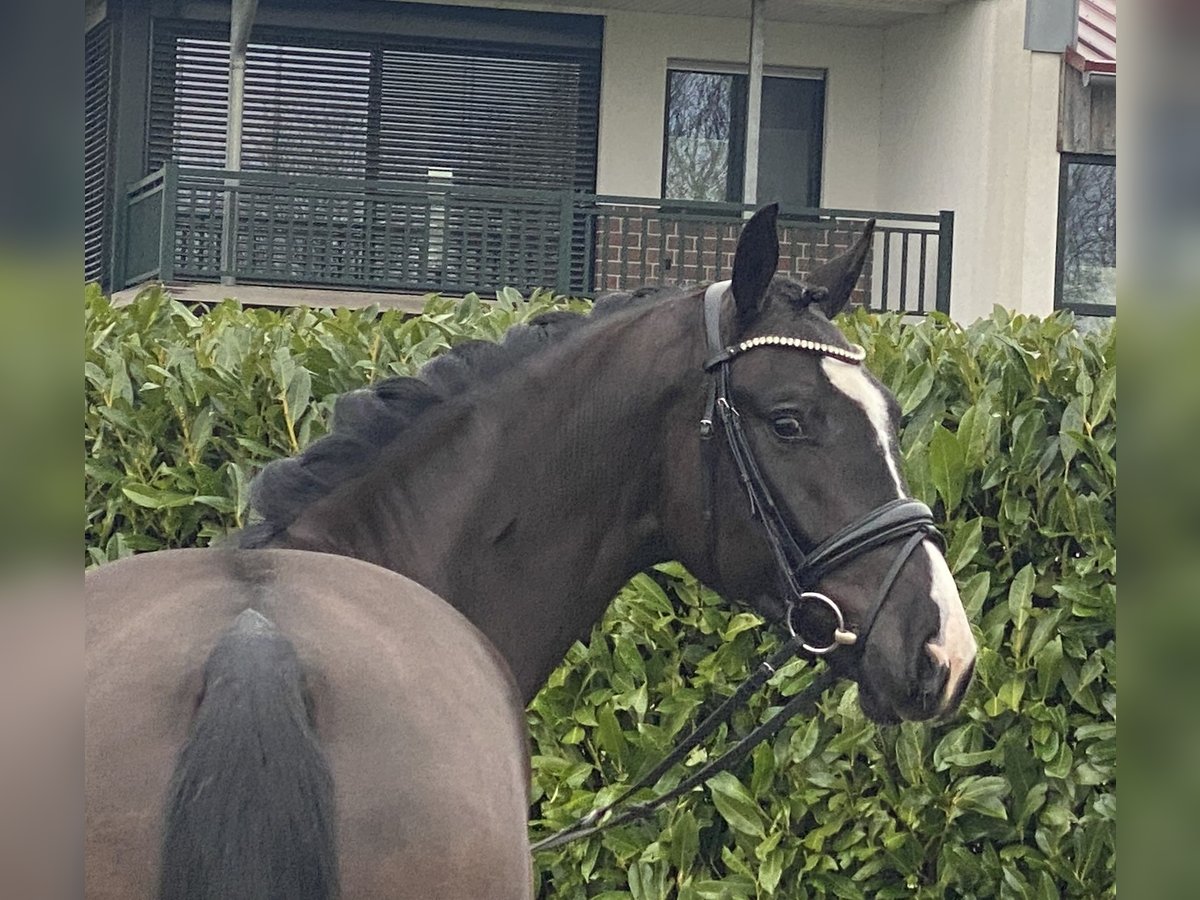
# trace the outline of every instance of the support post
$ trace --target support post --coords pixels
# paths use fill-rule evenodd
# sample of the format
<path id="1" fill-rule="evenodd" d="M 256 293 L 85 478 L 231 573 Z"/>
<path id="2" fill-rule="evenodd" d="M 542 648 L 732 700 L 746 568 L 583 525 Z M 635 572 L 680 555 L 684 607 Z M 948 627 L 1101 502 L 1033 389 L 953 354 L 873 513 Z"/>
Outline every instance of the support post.
<path id="1" fill-rule="evenodd" d="M 245 81 L 246 52 L 258 0 L 231 0 L 230 58 L 225 167 L 227 172 L 240 172 Z M 226 178 L 224 195 L 221 252 L 221 284 L 235 284 L 234 269 L 235 265 L 238 189 L 239 184 L 236 177 Z"/>
<path id="2" fill-rule="evenodd" d="M 111 87 L 114 106 L 111 126 L 113 130 L 112 195 L 115 207 L 110 262 L 110 285 L 114 292 L 127 287 L 125 283 L 126 271 L 128 233 L 128 187 L 146 175 L 146 138 L 150 61 L 150 24 L 149 5 L 124 3 L 117 9 L 112 38 L 114 45 L 114 68 Z"/>
<path id="3" fill-rule="evenodd" d="M 109 284 L 111 293 L 115 293 L 129 286 L 126 281 L 126 262 L 128 250 L 127 246 L 129 193 L 122 187 L 117 184 L 114 188 L 113 235 L 110 262 Z"/>
<path id="4" fill-rule="evenodd" d="M 758 201 L 758 169 L 763 71 L 765 8 L 766 0 L 751 0 L 748 94 L 747 98 L 743 190 L 743 203 L 754 206 Z"/>
<path id="5" fill-rule="evenodd" d="M 937 260 L 936 311 L 950 315 L 950 304 L 954 226 L 954 211 L 942 210 L 939 214 L 939 220 Z"/>
<path id="6" fill-rule="evenodd" d="M 172 160 L 167 160 L 163 167 L 163 185 L 160 197 L 161 205 L 159 248 L 159 281 L 167 285 L 174 280 L 175 224 L 176 214 L 178 177 L 178 164 Z"/>
<path id="7" fill-rule="evenodd" d="M 573 239 L 574 211 L 574 198 L 571 190 L 564 190 L 560 193 L 559 206 L 559 223 L 558 250 L 556 284 L 555 289 L 559 294 L 566 295 L 571 294 L 571 254 Z"/>

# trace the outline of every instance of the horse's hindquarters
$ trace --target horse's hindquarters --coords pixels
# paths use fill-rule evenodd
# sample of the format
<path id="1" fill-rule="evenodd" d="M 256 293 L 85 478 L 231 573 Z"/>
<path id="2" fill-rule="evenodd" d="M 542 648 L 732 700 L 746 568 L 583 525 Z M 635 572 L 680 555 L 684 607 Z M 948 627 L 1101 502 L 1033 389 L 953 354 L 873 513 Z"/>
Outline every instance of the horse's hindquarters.
<path id="1" fill-rule="evenodd" d="M 423 588 L 386 570 L 350 559 L 295 551 L 175 551 L 144 556 L 92 571 L 87 578 L 88 658 L 86 781 L 86 834 L 87 896 L 129 899 L 153 896 L 157 885 L 163 806 L 177 756 L 186 739 L 203 683 L 205 661 L 222 633 L 244 609 L 253 608 L 271 620 L 293 644 L 305 671 L 315 729 L 333 774 L 342 897 L 529 898 L 531 875 L 526 835 L 528 757 L 522 706 L 508 671 L 490 645 L 463 617 Z"/>
<path id="2" fill-rule="evenodd" d="M 527 839 L 528 754 L 523 707 L 507 669 L 490 644 L 452 608 L 422 590 L 420 599 L 375 590 L 353 609 L 322 605 L 295 640 L 302 655 L 320 661 L 320 674 L 310 681 L 317 725 L 333 770 L 337 801 L 344 897 L 465 898 L 528 898 L 532 875 Z"/>

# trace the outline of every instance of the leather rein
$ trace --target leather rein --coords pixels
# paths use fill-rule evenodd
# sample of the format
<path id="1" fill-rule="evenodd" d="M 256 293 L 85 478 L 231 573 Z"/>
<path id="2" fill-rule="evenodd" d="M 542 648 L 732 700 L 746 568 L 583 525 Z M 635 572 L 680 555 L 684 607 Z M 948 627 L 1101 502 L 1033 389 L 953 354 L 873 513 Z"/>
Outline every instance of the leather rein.
<path id="1" fill-rule="evenodd" d="M 706 406 L 700 425 L 702 452 L 708 475 L 704 514 L 710 560 L 715 558 L 715 487 L 717 467 L 714 437 L 718 421 L 750 506 L 751 516 L 759 521 L 774 559 L 785 595 L 785 621 L 790 637 L 778 651 L 758 666 L 752 675 L 698 725 L 668 756 L 630 785 L 611 802 L 588 813 L 566 828 L 530 846 L 533 852 L 549 849 L 644 817 L 735 765 L 760 743 L 773 737 L 792 717 L 811 708 L 837 677 L 828 668 L 779 709 L 777 713 L 672 789 L 648 801 L 632 805 L 604 821 L 600 821 L 637 791 L 652 785 L 716 729 L 781 667 L 805 652 L 821 658 L 840 647 L 864 644 L 905 562 L 926 538 L 945 548 L 928 506 L 909 497 L 888 501 L 805 552 L 777 503 L 755 458 L 730 393 L 730 361 L 745 353 L 770 345 L 833 358 L 850 365 L 860 365 L 867 354 L 858 344 L 847 348 L 800 338 L 766 335 L 724 346 L 720 332 L 720 312 L 731 283 L 727 281 L 710 285 L 705 292 L 703 313 L 709 357 L 702 367 L 710 376 Z M 860 625 L 851 627 L 837 602 L 813 589 L 820 579 L 858 556 L 902 538 L 907 538 L 880 584 L 873 603 Z M 800 635 L 794 620 L 795 611 L 803 604 L 823 604 L 837 620 L 829 640 L 812 642 Z"/>

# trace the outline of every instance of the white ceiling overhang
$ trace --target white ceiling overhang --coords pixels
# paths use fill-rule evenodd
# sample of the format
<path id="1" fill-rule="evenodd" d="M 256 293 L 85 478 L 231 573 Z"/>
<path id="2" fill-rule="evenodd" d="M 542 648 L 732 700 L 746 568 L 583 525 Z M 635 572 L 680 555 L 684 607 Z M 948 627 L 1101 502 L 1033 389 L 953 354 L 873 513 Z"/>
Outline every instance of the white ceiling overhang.
<path id="1" fill-rule="evenodd" d="M 832 24 L 877 27 L 890 25 L 916 16 L 939 13 L 962 0 L 766 0 L 766 21 Z M 453 5 L 601 14 L 612 11 L 630 11 L 673 15 L 747 19 L 750 12 L 750 0 L 539 0 L 484 3 L 471 0 L 417 0 Z"/>

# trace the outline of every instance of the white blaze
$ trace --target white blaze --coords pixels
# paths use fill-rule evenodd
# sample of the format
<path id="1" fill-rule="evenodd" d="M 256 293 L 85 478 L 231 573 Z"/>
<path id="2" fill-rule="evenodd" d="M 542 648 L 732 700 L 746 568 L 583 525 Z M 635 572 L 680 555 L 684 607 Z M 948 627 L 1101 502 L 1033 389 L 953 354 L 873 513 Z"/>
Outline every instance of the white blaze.
<path id="1" fill-rule="evenodd" d="M 939 611 L 940 622 L 938 636 L 926 646 L 932 657 L 950 670 L 942 700 L 944 706 L 949 703 L 975 659 L 977 648 L 955 581 L 941 552 L 928 540 L 922 544 L 928 556 L 931 578 L 931 595 Z M 894 481 L 898 498 L 905 496 L 892 435 L 892 425 L 886 400 L 882 392 L 867 376 L 861 367 L 829 357 L 822 357 L 821 368 L 832 385 L 862 409 L 875 432 L 878 444 Z"/>
<path id="2" fill-rule="evenodd" d="M 833 386 L 844 394 L 864 411 L 876 434 L 877 441 L 894 481 L 897 498 L 904 497 L 901 476 L 893 450 L 892 425 L 886 400 L 877 386 L 872 383 L 860 366 L 848 363 L 829 357 L 823 357 L 821 363 L 823 371 Z"/>

